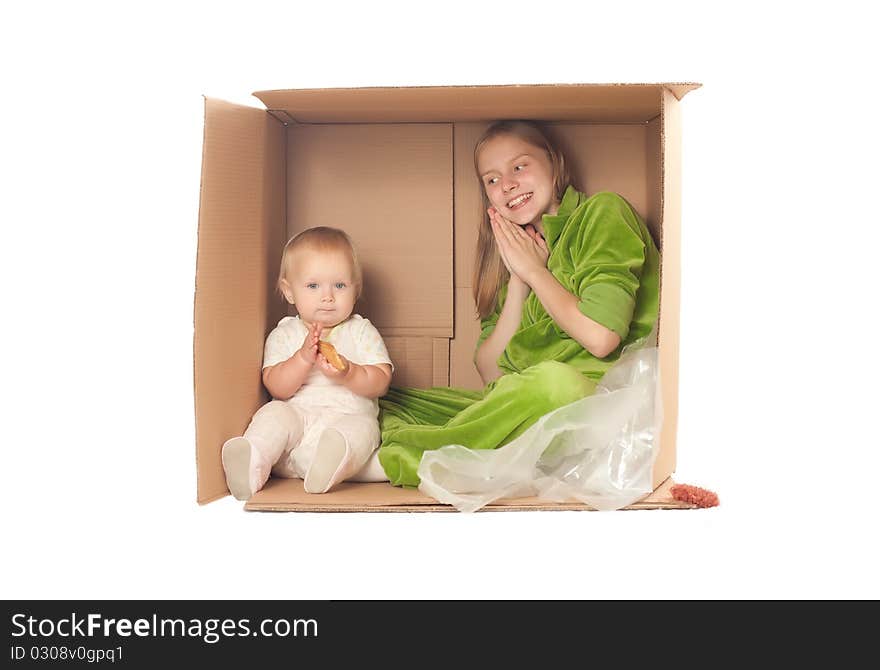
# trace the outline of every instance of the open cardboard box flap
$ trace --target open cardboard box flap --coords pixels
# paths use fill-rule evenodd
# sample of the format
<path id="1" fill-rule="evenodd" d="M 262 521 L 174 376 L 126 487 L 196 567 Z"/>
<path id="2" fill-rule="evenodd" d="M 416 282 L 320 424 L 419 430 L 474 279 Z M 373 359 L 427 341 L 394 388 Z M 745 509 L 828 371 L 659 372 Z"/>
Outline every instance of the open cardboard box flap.
<path id="1" fill-rule="evenodd" d="M 266 110 L 206 98 L 194 317 L 194 368 L 198 501 L 204 503 L 228 495 L 219 452 L 224 440 L 242 433 L 254 412 L 269 399 L 260 379 L 264 338 L 287 312 L 275 288 L 282 247 L 290 236 L 307 227 L 326 225 L 344 228 L 353 239 L 364 269 L 364 292 L 355 309 L 374 323 L 384 337 L 395 366 L 395 385 L 482 387 L 472 359 L 479 328 L 471 296 L 471 271 L 481 205 L 479 186 L 473 174 L 473 146 L 489 122 L 497 117 L 544 120 L 572 163 L 576 186 L 589 193 L 610 189 L 626 197 L 646 221 L 662 252 L 659 342 L 664 421 L 653 479 L 656 492 L 635 506 L 682 507 L 666 493 L 674 467 L 677 415 L 680 246 L 680 99 L 699 84 L 595 84 L 288 90 L 256 92 Z M 247 509 L 357 511 L 450 509 L 417 492 L 383 484 L 347 484 L 331 494 L 305 495 L 300 481 L 273 480 L 247 504 Z M 492 509 L 589 509 L 580 503 L 558 505 L 532 499 L 496 502 Z"/>
<path id="2" fill-rule="evenodd" d="M 434 123 L 490 121 L 500 117 L 509 118 L 598 123 L 643 123 L 660 114 L 660 95 L 663 90 L 669 92 L 678 100 L 700 85 L 691 83 L 663 84 L 595 84 L 472 86 L 287 90 L 254 92 L 254 96 L 261 100 L 269 111 L 285 122 L 302 123 Z"/>

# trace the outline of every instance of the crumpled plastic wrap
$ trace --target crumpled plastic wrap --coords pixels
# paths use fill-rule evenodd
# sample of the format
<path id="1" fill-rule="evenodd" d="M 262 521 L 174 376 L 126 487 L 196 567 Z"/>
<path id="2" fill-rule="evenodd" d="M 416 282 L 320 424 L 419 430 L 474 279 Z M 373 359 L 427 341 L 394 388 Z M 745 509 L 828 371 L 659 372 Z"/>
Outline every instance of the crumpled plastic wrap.
<path id="1" fill-rule="evenodd" d="M 635 502 L 652 492 L 652 469 L 658 447 L 662 416 L 659 388 L 659 368 L 658 349 L 654 346 L 640 347 L 641 341 L 626 348 L 619 359 L 603 377 L 594 394 L 545 415 L 524 433 L 505 446 L 492 450 L 472 450 L 458 444 L 424 452 L 418 471 L 421 492 L 465 512 L 472 512 L 500 498 L 536 496 L 549 501 L 560 502 L 576 499 L 600 510 L 619 509 Z"/>

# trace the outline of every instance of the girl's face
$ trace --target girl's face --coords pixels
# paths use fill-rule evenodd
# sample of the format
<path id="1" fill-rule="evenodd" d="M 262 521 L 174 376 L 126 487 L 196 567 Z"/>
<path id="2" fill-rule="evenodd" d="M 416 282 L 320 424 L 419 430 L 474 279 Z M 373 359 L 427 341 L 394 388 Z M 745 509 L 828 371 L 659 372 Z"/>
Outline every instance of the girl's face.
<path id="1" fill-rule="evenodd" d="M 316 251 L 304 249 L 298 252 L 292 262 L 292 269 L 285 278 L 287 283 L 282 289 L 288 301 L 294 304 L 302 320 L 308 325 L 317 323 L 326 328 L 330 328 L 340 323 L 349 317 L 356 301 L 357 290 L 352 278 L 352 270 L 348 255 L 343 252 Z"/>
<path id="2" fill-rule="evenodd" d="M 484 188 L 489 201 L 502 216 L 519 225 L 538 224 L 543 214 L 553 212 L 559 207 L 554 197 L 554 177 L 550 160 L 544 151 L 513 135 L 499 135 L 484 144 L 477 158 L 477 168 Z"/>

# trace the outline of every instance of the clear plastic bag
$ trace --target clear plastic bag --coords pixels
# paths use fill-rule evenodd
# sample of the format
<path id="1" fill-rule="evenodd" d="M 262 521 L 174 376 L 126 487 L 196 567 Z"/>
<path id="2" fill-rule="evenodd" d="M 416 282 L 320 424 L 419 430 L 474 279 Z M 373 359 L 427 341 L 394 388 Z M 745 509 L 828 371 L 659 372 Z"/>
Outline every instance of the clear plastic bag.
<path id="1" fill-rule="evenodd" d="M 531 496 L 558 502 L 576 499 L 600 510 L 621 509 L 652 492 L 652 467 L 655 460 L 662 418 L 659 388 L 658 350 L 655 346 L 640 347 L 641 342 L 629 346 L 603 377 L 594 394 L 545 415 L 523 434 L 505 446 L 492 450 L 472 450 L 458 444 L 424 452 L 418 471 L 422 492 L 461 511 L 475 511 L 499 498 Z"/>

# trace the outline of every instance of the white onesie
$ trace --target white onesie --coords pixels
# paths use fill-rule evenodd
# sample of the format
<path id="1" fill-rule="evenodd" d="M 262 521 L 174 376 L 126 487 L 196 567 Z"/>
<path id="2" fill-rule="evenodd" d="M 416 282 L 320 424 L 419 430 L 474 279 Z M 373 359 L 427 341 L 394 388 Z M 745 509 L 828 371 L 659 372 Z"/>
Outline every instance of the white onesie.
<path id="1" fill-rule="evenodd" d="M 356 470 L 366 463 L 379 444 L 378 400 L 360 396 L 327 377 L 316 366 L 294 396 L 284 402 L 299 413 L 303 421 L 303 436 L 298 445 L 289 445 L 275 463 L 272 471 L 276 476 L 304 478 L 313 460 L 319 439 L 326 428 L 332 427 L 338 430 L 346 440 L 351 454 L 358 463 Z M 329 330 L 322 331 L 321 339 L 330 342 L 340 354 L 350 361 L 361 365 L 386 364 L 393 365 L 381 336 L 369 320 L 353 313 L 348 319 Z M 308 335 L 308 329 L 299 316 L 282 318 L 265 341 L 263 368 L 283 362 L 292 356 L 302 345 Z"/>

